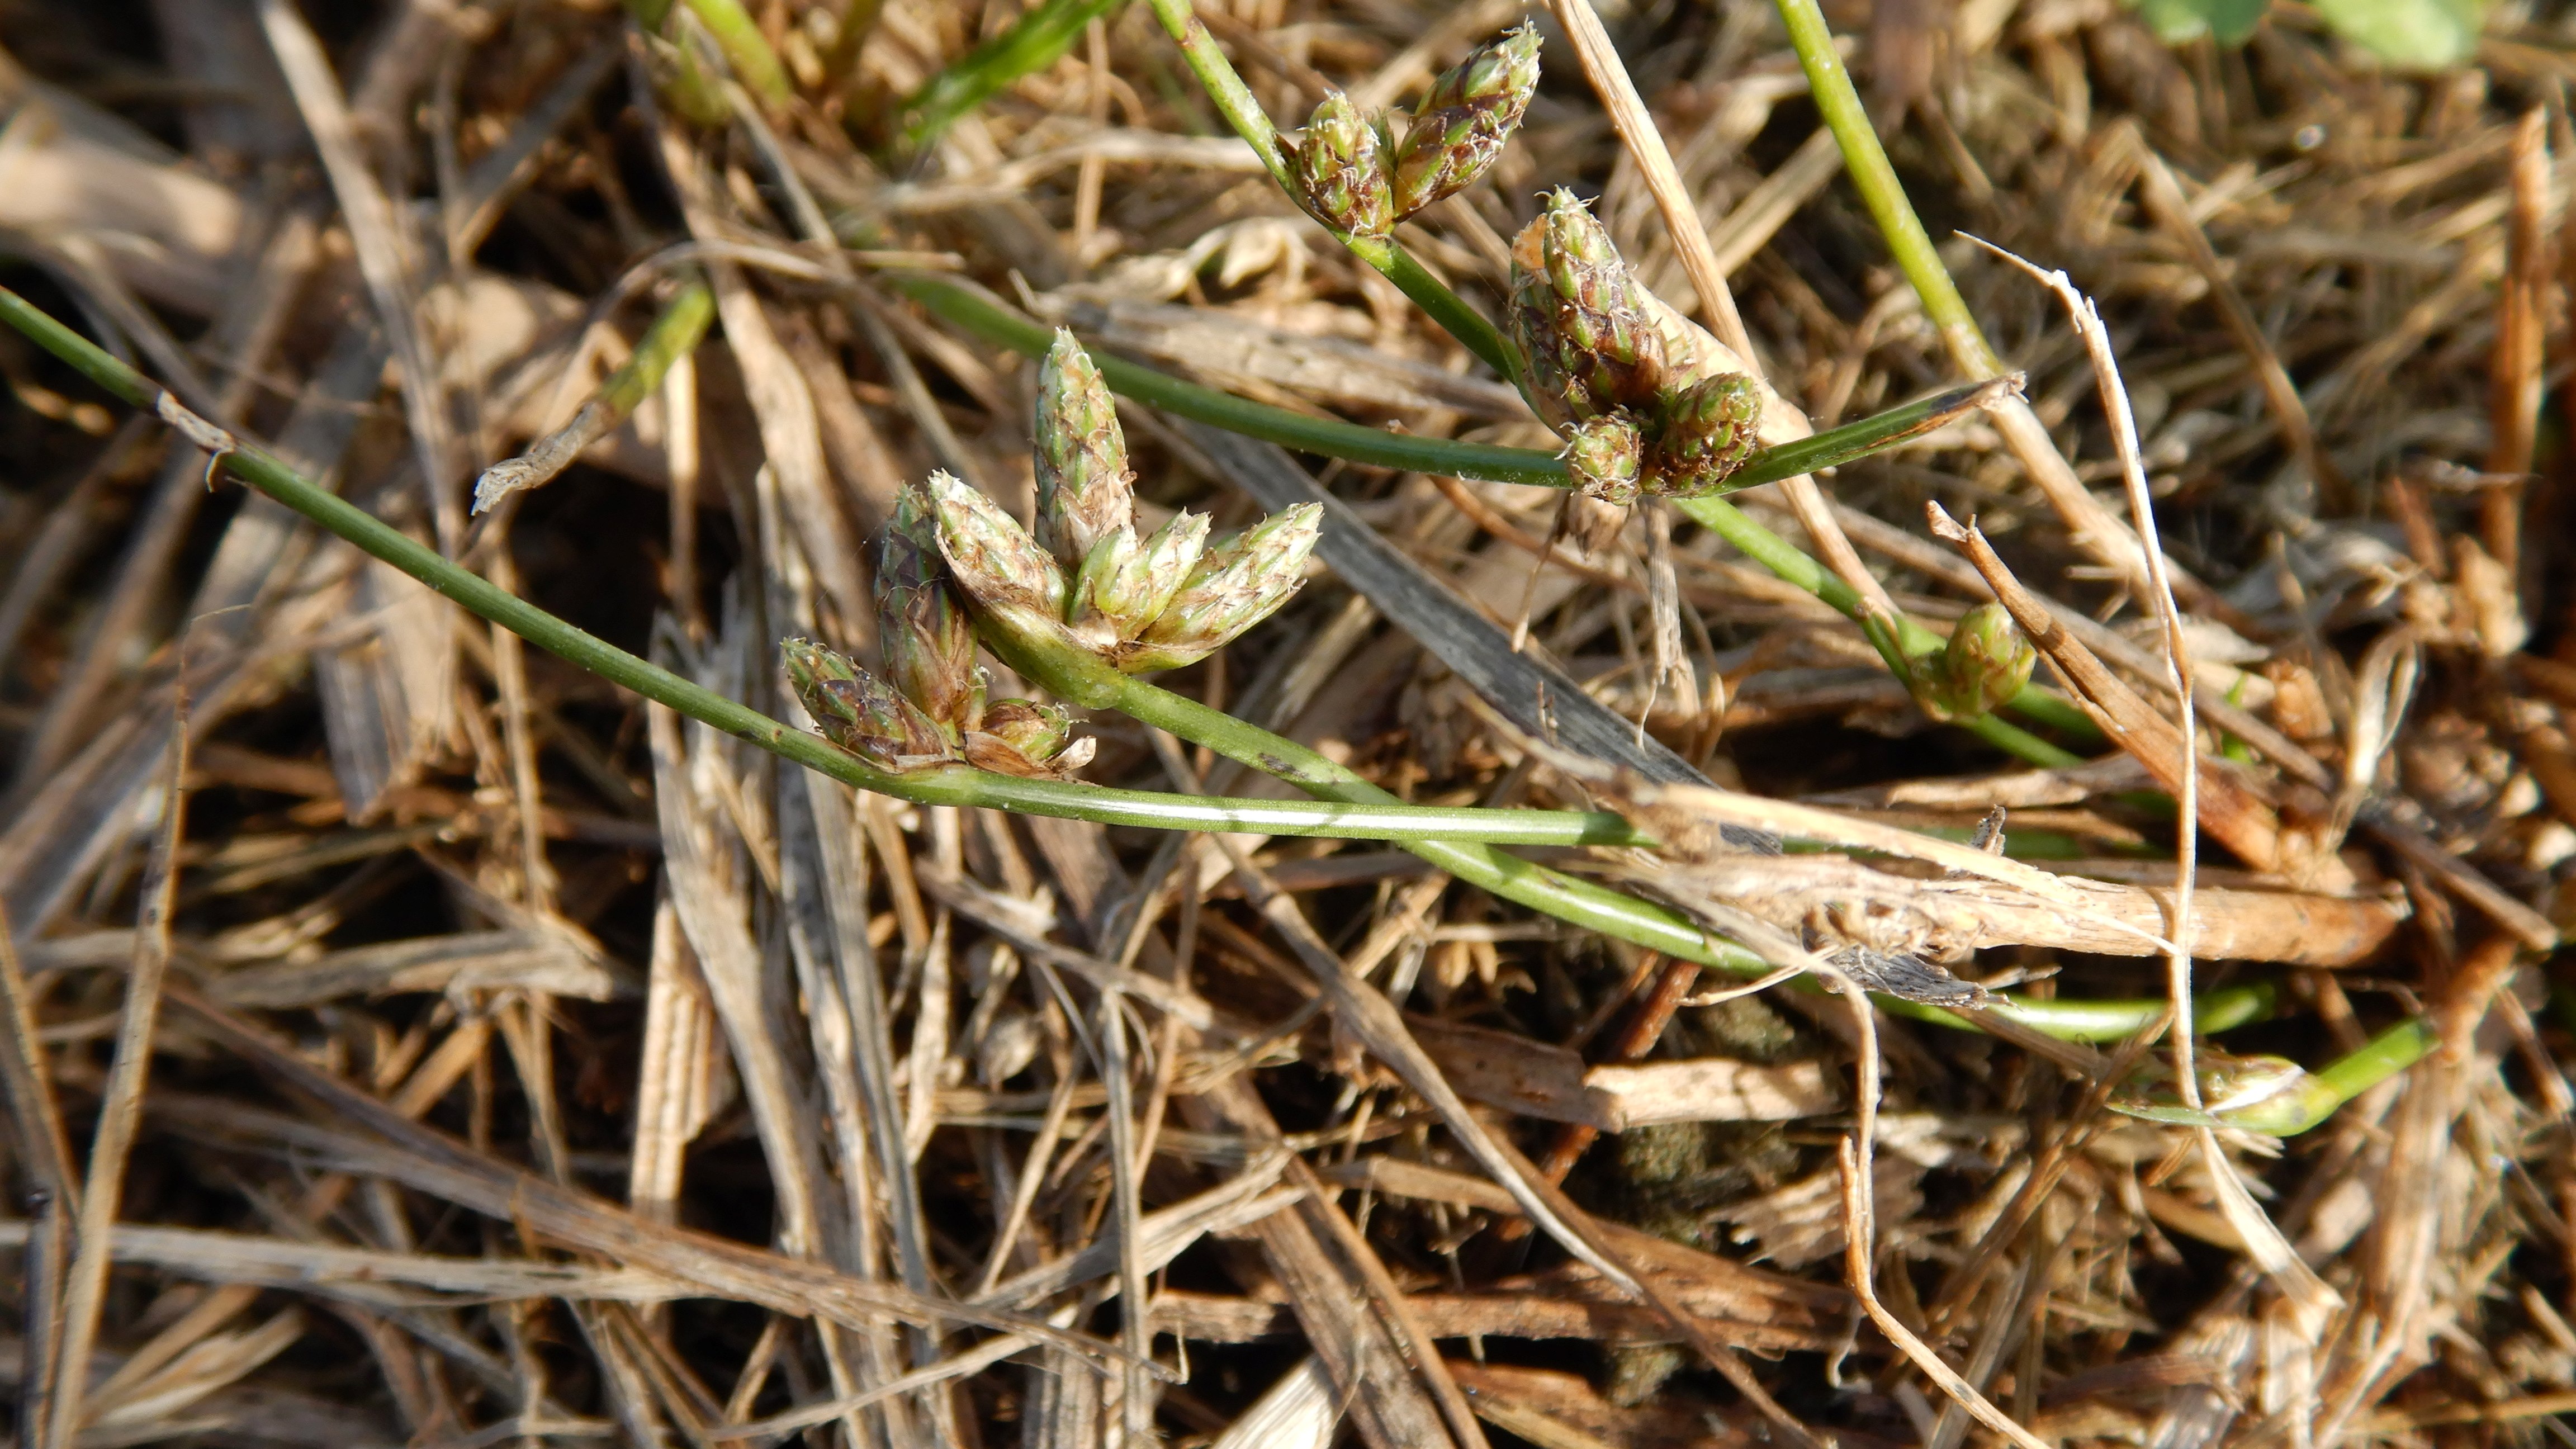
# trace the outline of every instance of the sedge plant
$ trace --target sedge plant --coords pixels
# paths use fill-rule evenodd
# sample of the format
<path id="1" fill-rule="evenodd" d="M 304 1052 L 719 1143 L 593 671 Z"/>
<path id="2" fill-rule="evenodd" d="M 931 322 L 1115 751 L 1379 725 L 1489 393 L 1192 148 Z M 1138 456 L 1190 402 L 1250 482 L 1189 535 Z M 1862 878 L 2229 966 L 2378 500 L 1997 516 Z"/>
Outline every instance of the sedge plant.
<path id="1" fill-rule="evenodd" d="M 1766 964 L 1675 911 L 1521 859 L 1497 844 L 1652 846 L 1621 818 L 1599 812 L 1410 807 L 1318 753 L 1136 677 L 1207 656 L 1269 615 L 1295 593 L 1316 532 L 1311 511 L 1295 509 L 1211 544 L 1201 523 L 1178 522 L 1138 540 L 1123 444 L 1103 380 L 1067 335 L 1043 390 L 1053 414 L 1039 429 L 1046 504 L 1043 541 L 964 484 L 939 476 L 911 490 L 900 527 L 889 532 L 879 615 L 889 641 L 883 673 L 871 673 L 821 645 L 791 640 L 782 649 L 784 673 L 821 733 L 790 726 L 596 638 L 446 559 L 189 410 L 134 369 L 7 289 L 0 289 L 0 318 L 115 396 L 160 416 L 232 477 L 533 645 L 674 710 L 855 787 L 921 803 L 974 806 L 1140 827 L 1392 840 L 1457 878 L 1559 920 L 1739 975 L 1760 975 Z M 1064 706 L 1114 710 L 1295 782 L 1316 798 L 1308 803 L 1241 800 L 1100 788 L 1066 778 L 1089 754 Z M 2075 1040 L 2115 1040 L 2159 1018 L 2161 1001 L 2026 1001 L 1998 995 L 1991 1009 L 2033 1029 Z M 988 701 L 971 650 L 978 643 L 1062 702 Z M 2256 985 L 2203 997 L 2199 1025 L 2215 1031 L 2265 1014 L 2271 990 Z M 2317 1074 L 2351 1091 L 2403 1053 L 2383 1052 Z M 1895 1000 L 1890 1008 L 1954 1025 L 1973 1024 L 1951 1014 Z"/>

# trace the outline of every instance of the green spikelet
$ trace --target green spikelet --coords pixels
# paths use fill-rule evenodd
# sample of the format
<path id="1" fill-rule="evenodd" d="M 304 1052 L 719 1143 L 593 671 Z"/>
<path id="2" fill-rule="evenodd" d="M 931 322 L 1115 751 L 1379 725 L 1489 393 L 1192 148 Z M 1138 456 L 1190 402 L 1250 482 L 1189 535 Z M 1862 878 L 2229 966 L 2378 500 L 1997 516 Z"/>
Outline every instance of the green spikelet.
<path id="1" fill-rule="evenodd" d="M 1469 186 L 1490 167 L 1521 120 L 1538 81 L 1540 37 L 1535 29 L 1525 25 L 1478 49 L 1436 81 L 1416 105 L 1414 117 L 1393 157 L 1392 210 L 1399 219 Z"/>

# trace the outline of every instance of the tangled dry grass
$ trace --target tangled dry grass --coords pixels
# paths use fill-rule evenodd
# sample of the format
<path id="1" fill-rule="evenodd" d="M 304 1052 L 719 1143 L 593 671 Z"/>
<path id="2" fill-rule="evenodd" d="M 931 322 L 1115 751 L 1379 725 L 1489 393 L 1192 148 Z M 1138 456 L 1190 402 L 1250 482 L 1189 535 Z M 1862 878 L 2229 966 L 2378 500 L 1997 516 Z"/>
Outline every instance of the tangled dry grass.
<path id="1" fill-rule="evenodd" d="M 1972 1387 L 2037 1440 L 2159 1446 L 2539 1441 L 2576 1407 L 2576 1104 L 2564 1072 L 2576 1002 L 2554 950 L 2576 833 L 2564 255 L 2576 32 L 2559 12 L 2502 6 L 2473 69 L 2376 71 L 2284 2 L 2243 50 L 2163 46 L 2109 0 L 1883 0 L 1831 13 L 1926 224 L 2062 269 L 2099 303 L 2127 379 L 2213 753 L 2192 945 L 2200 993 L 2263 985 L 2274 1009 L 2215 1043 L 2320 1065 L 2415 1017 L 2439 1047 L 2288 1143 L 2109 1113 L 2144 1045 L 1849 1016 L 1847 997 L 1719 991 L 1699 970 L 1511 908 L 1379 845 L 1166 834 L 857 795 L 535 652 L 208 471 L 204 457 L 5 335 L 8 482 L 0 487 L 0 970 L 19 1275 L 1 1364 L 27 1445 L 649 1443 L 1412 1445 L 1957 1444 L 1995 1434 L 1953 1391 Z M 1114 7 L 1070 51 L 907 152 L 904 98 L 1022 12 L 1007 1 L 889 0 L 856 49 L 828 0 L 752 4 L 795 99 L 709 125 L 655 97 L 623 11 L 605 1 L 57 5 L 0 6 L 0 219 L 10 282 L 340 493 L 566 619 L 776 714 L 783 635 L 871 650 L 870 549 L 902 484 L 943 466 L 1027 516 L 1032 368 L 875 284 L 886 267 L 963 276 L 1092 344 L 1275 406 L 1436 436 L 1555 448 L 1519 397 L 1294 209 L 1218 119 L 1144 6 Z M 1604 785 L 1423 650 L 1436 618 L 1335 570 L 1177 687 L 1425 803 L 1622 805 L 1677 842 L 1718 810 L 1859 854 L 1569 859 L 1738 911 L 1744 931 L 1918 953 L 2037 1002 L 2165 997 L 2179 734 L 2094 370 L 2053 295 L 1962 237 L 1941 252 L 2074 476 L 2044 488 L 1982 416 L 1838 471 L 1821 522 L 1762 490 L 1741 501 L 1935 625 L 2018 581 L 2072 642 L 2051 664 L 2149 740 L 2075 768 L 2024 768 L 1927 717 L 1846 617 L 1704 534 L 1646 516 L 1577 553 L 1548 490 L 1325 463 L 1315 480 L 1551 668 L 1751 799 Z M 1822 428 L 1961 380 L 1853 192 L 1770 4 L 1617 0 L 1603 14 L 1773 381 Z M 1575 187 L 1657 294 L 1705 313 L 1643 167 L 1542 5 L 1545 77 L 1521 132 L 1485 179 L 1407 226 L 1406 243 L 1490 314 L 1544 189 Z M 1200 0 L 1200 17 L 1285 124 L 1327 92 L 1389 104 L 1531 10 L 1519 0 Z M 572 416 L 693 265 L 715 289 L 717 332 L 560 479 L 470 521 L 466 481 Z M 1336 971 L 1379 982 L 1437 1072 L 1648 1293 L 1566 1258 L 1323 986 Z M 1242 523 L 1276 502 L 1186 425 L 1128 406 L 1144 504 Z M 1239 796 L 1292 791 L 1110 716 L 1087 779 Z M 1964 839 L 1999 805 L 2030 879 L 1905 853 L 1903 830 Z M 1865 1202 L 1849 1191 L 1854 1093 L 1883 1074 Z M 1924 529 L 1926 504 L 1974 521 L 1993 550 L 1971 559 Z M 1654 596 L 1678 596 L 1683 660 L 1662 670 Z"/>

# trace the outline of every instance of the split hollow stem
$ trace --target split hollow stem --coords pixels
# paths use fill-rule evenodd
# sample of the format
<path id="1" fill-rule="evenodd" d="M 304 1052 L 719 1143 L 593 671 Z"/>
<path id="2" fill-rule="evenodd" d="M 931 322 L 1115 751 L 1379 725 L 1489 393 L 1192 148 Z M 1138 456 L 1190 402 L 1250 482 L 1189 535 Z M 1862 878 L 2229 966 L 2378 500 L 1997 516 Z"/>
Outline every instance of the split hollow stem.
<path id="1" fill-rule="evenodd" d="M 573 463 L 585 449 L 620 426 L 644 400 L 661 387 L 674 363 L 693 352 L 703 339 L 715 312 L 712 292 L 703 281 L 691 279 L 674 294 L 640 340 L 626 363 L 611 373 L 565 426 L 531 443 L 523 453 L 488 467 L 477 479 L 473 510 L 478 515 L 509 495 L 544 485 Z"/>

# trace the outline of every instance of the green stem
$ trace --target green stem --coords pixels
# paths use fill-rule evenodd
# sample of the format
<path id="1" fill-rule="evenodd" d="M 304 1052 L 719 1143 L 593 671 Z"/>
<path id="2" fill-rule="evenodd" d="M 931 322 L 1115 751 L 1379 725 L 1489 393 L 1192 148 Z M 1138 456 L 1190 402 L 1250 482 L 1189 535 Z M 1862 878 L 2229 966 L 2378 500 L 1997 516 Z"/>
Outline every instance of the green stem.
<path id="1" fill-rule="evenodd" d="M 925 82 L 905 103 L 905 141 L 915 149 L 928 146 L 958 120 L 1005 86 L 1058 62 L 1091 21 L 1106 15 L 1125 0 L 1044 0 L 1004 31 L 977 46 Z"/>
<path id="2" fill-rule="evenodd" d="M 2038 1002 L 1999 994 L 1989 1011 L 2045 1033 L 2067 1039 L 2090 1041 L 2118 1041 L 2154 1023 L 2170 1005 L 2162 999 L 2099 1000 L 2052 999 Z M 2270 1017 L 2278 1002 L 2278 988 L 2267 981 L 2199 993 L 2195 1000 L 2195 1024 L 2200 1035 L 2214 1034 Z M 1971 1019 L 1934 1006 L 1891 1001 L 1886 1006 L 1894 1014 L 1962 1029 L 1975 1029 Z"/>
<path id="3" fill-rule="evenodd" d="M 1335 233 L 1345 247 L 1388 279 L 1440 327 L 1526 395 L 1528 382 L 1526 361 L 1494 325 L 1430 271 L 1391 237 L 1360 237 Z"/>
<path id="4" fill-rule="evenodd" d="M 1156 15 L 1183 53 L 1184 59 L 1229 126 L 1251 146 L 1276 183 L 1293 196 L 1296 192 L 1277 141 L 1276 129 L 1266 112 L 1223 53 L 1214 37 L 1194 13 L 1191 0 L 1151 0 Z"/>
<path id="5" fill-rule="evenodd" d="M 1809 592 L 1860 624 L 1900 680 L 1911 676 L 1911 658 L 1940 650 L 1943 639 L 1901 614 L 1893 619 L 1897 635 L 1891 640 L 1874 623 L 1857 592 L 1813 559 L 1721 498 L 1712 496 L 1675 501 L 1676 507 L 1781 578 Z M 1963 728 L 2027 763 L 2044 768 L 2066 768 L 2083 763 L 2083 758 L 1990 715 L 1957 722 Z M 2081 740 L 2098 740 L 2100 732 L 2075 704 L 2037 686 L 2027 686 L 2006 706 L 2036 722 Z"/>
<path id="6" fill-rule="evenodd" d="M 1305 452 L 1388 468 L 1476 479 L 1562 488 L 1569 486 L 1564 461 L 1547 452 L 1393 433 L 1332 418 L 1321 418 L 1239 398 L 1097 350 L 1093 358 L 1113 392 L 1196 421 Z M 1052 331 L 984 296 L 978 288 L 931 274 L 888 270 L 879 274 L 888 286 L 983 340 L 1040 358 L 1052 343 Z"/>
<path id="7" fill-rule="evenodd" d="M 674 362 L 695 350 L 715 313 L 712 292 L 703 281 L 689 280 L 674 295 L 639 342 L 627 363 L 611 374 L 563 427 L 531 442 L 521 454 L 495 464 L 477 478 L 473 512 L 482 513 L 510 495 L 545 484 L 578 459 L 582 452 L 624 422 L 641 402 L 662 386 Z"/>
<path id="8" fill-rule="evenodd" d="M 1842 153 L 1847 174 L 1957 365 L 1980 380 L 1998 375 L 2004 370 L 1959 292 L 1898 179 L 1836 47 L 1828 24 L 1815 0 L 1775 0 L 1809 83 L 1810 93 Z"/>
<path id="9" fill-rule="evenodd" d="M 1397 433 L 1254 402 L 1101 351 L 1093 359 L 1114 392 L 1189 419 L 1313 454 L 1385 467 L 1475 479 L 1563 488 L 1571 485 L 1563 459 L 1554 453 Z M 1920 432 L 1930 423 L 1956 414 L 1971 388 L 1924 398 L 1810 437 L 1758 450 L 1711 498 L 1864 459 Z M 889 270 L 878 274 L 888 286 L 981 339 L 1038 358 L 1052 345 L 1052 331 L 996 302 L 976 287 L 934 274 Z"/>
<path id="10" fill-rule="evenodd" d="M 705 27 L 738 79 L 766 108 L 781 108 L 793 98 L 793 90 L 784 66 L 757 23 L 738 0 L 683 0 L 687 7 Z"/>
<path id="11" fill-rule="evenodd" d="M 692 280 L 683 284 L 658 315 L 633 350 L 627 362 L 601 383 L 594 397 L 620 421 L 662 386 L 674 362 L 694 351 L 704 337 L 714 314 L 713 293 L 705 282 Z"/>
<path id="12" fill-rule="evenodd" d="M 1297 786 L 1317 798 L 1356 805 L 1397 798 L 1318 752 L 1244 721 L 1117 671 L 1078 650 L 1043 648 L 999 629 L 982 631 L 985 643 L 1022 675 L 1072 704 L 1118 712 Z M 1677 958 L 1748 977 L 1768 972 L 1769 964 L 1751 952 L 1717 938 L 1681 913 L 1521 859 L 1481 842 L 1417 839 L 1397 841 L 1403 848 L 1453 877 L 1546 915 Z M 2035 1030 L 2071 1040 L 2116 1040 L 2133 1032 L 2165 1009 L 2161 1001 L 2088 1002 L 1999 1000 L 1999 1008 Z M 2221 1029 L 2269 1010 L 2268 986 L 2213 994 L 2201 1009 L 2207 1031 Z M 1881 997 L 1882 1003 L 1929 1021 L 1974 1030 L 1966 1018 Z"/>
<path id="13" fill-rule="evenodd" d="M 2336 1108 L 2414 1064 L 2440 1044 L 2432 1025 L 2422 1018 L 2408 1018 L 2373 1037 L 2360 1048 L 2315 1073 L 2313 1080 L 2332 1093 Z"/>

